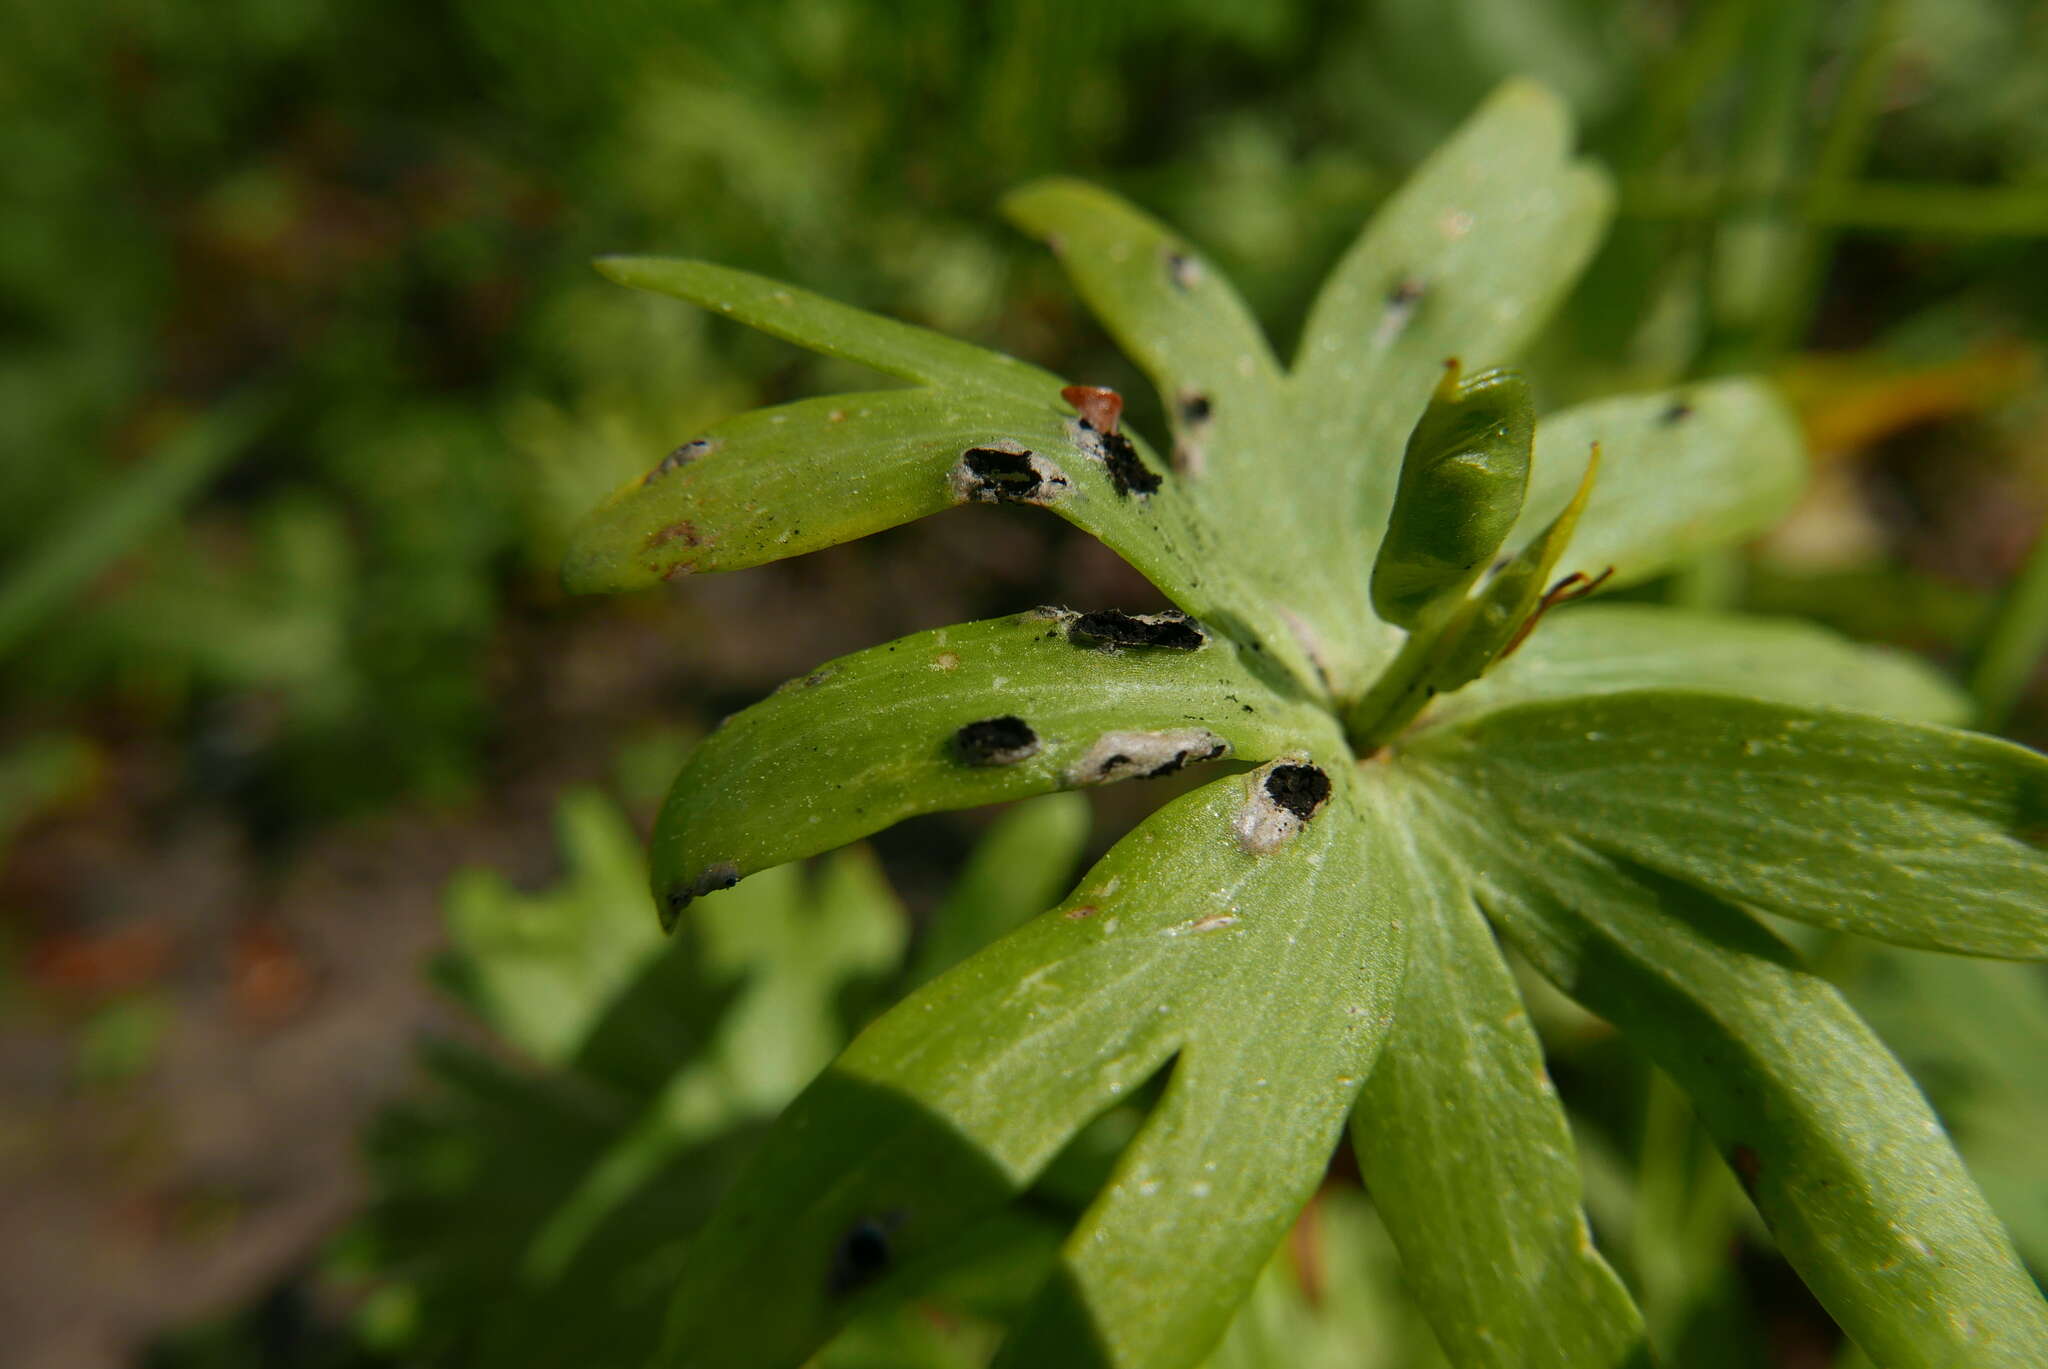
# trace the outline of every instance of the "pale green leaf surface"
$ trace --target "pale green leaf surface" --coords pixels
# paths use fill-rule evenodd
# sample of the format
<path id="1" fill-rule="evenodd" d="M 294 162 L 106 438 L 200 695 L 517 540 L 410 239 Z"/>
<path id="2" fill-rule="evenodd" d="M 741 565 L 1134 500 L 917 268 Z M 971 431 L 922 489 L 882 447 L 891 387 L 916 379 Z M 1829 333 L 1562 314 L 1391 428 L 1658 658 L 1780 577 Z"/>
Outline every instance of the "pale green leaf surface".
<path id="1" fill-rule="evenodd" d="M 922 984 L 1054 904 L 1070 886 L 1093 820 L 1090 803 L 1079 793 L 1054 793 L 1017 804 L 984 835 L 936 911 L 917 948 L 909 975 L 911 986 Z"/>
<path id="2" fill-rule="evenodd" d="M 1922 1097 L 1900 1066 L 1830 985 L 1800 968 L 1791 950 L 1743 912 L 1639 868 L 1632 874 L 1565 837 L 1506 825 L 1471 793 L 1432 783 L 1442 821 L 1458 824 L 1474 883 L 1492 920 L 1548 979 L 1623 1030 L 1684 1087 L 1788 1258 L 1829 1311 L 1877 1362 L 1895 1369 L 2019 1369 L 2048 1362 L 2048 1308 Z"/>
<path id="3" fill-rule="evenodd" d="M 1038 612 L 922 633 L 838 659 L 733 717 L 699 747 L 679 775 L 657 825 L 653 848 L 653 888 L 663 905 L 717 883 L 852 841 L 912 815 L 997 802 L 1212 759 L 1263 761 L 1310 738 L 1335 739 L 1329 716 L 1272 688 L 1275 671 L 1219 633 L 1191 652 L 1141 646 L 1108 651 L 1070 641 L 1063 618 Z M 1032 753 L 1007 763 L 974 764 L 956 745 L 961 727 L 1004 716 L 1021 720 L 1034 736 Z"/>
<path id="4" fill-rule="evenodd" d="M 821 397 L 739 415 L 695 438 L 704 454 L 624 487 L 577 526 L 565 566 L 565 583 L 576 592 L 630 590 L 684 574 L 741 569 L 831 546 L 943 511 L 966 498 L 948 477 L 967 451 L 1008 441 L 1051 455 L 1069 483 L 1056 502 L 1077 501 L 1090 475 L 1108 481 L 1075 450 L 1064 418 L 1051 402 L 1030 403 L 1007 395 L 921 388 Z"/>
<path id="5" fill-rule="evenodd" d="M 1392 505 L 1401 447 L 1449 357 L 1475 369 L 1509 361 L 1543 323 L 1588 260 L 1608 218 L 1612 193 L 1600 172 L 1569 158 L 1569 118 L 1557 98 L 1527 82 L 1510 82 L 1501 89 L 1389 199 L 1335 269 L 1310 313 L 1293 372 L 1288 426 L 1281 438 L 1286 483 L 1313 496 L 1298 513 L 1308 533 L 1299 540 L 1328 564 L 1314 571 L 1327 585 L 1312 598 L 1322 634 L 1335 640 L 1332 670 L 1346 693 L 1363 688 L 1362 676 L 1392 652 L 1395 643 L 1355 589 L 1359 572 L 1370 565 Z M 1257 470 L 1232 494 L 1250 502 L 1277 477 L 1270 465 Z"/>
<path id="6" fill-rule="evenodd" d="M 1404 835 L 1395 858 L 1409 873 L 1409 971 L 1391 1033 L 1353 1115 L 1352 1136 L 1372 1199 L 1401 1251 L 1405 1278 L 1453 1363 L 1464 1369 L 1615 1369 L 1651 1363 L 1640 1316 L 1622 1285 L 1593 1246 L 1581 1202 L 1579 1172 L 1564 1112 L 1544 1069 L 1543 1052 L 1506 963 L 1458 870 L 1424 835 L 1431 822 L 1381 790 L 1377 826 Z"/>
<path id="7" fill-rule="evenodd" d="M 1914 953 L 1866 945 L 1840 977 L 1845 995 L 1927 1089 L 1975 1176 L 2026 1258 L 2037 1268 L 2048 1269 L 2048 1150 L 2042 1144 L 2048 1125 L 2048 978 L 2035 966 Z"/>
<path id="8" fill-rule="evenodd" d="M 1507 819 L 1576 837 L 1601 851 L 1730 899 L 1787 917 L 1909 946 L 2009 958 L 2048 957 L 2048 758 L 2017 745 L 1975 734 L 1847 712 L 1680 690 L 1645 690 L 1526 704 L 1420 732 L 1406 750 L 1417 762 L 1453 773 L 1479 804 Z"/>
<path id="9" fill-rule="evenodd" d="M 1547 415 L 1539 422 L 1529 496 L 1511 543 L 1536 535 L 1572 499 L 1593 443 L 1602 450 L 1599 477 L 1559 569 L 1593 575 L 1613 566 L 1612 587 L 1640 581 L 1705 552 L 1755 535 L 1788 513 L 1807 477 L 1802 438 L 1785 404 L 1766 386 L 1754 380 L 1729 379 L 1666 392 L 1596 401 Z"/>
<path id="10" fill-rule="evenodd" d="M 620 284 L 681 299 L 819 353 L 860 363 L 892 376 L 928 385 L 999 392 L 1026 402 L 1058 390 L 1060 382 L 1050 374 L 1007 355 L 847 305 L 779 281 L 721 265 L 689 259 L 616 256 L 598 259 L 598 270 Z"/>
<path id="11" fill-rule="evenodd" d="M 1970 701 L 1936 671 L 1909 653 L 1855 643 L 1825 628 L 1803 621 L 1619 603 L 1569 607 L 1546 617 L 1518 649 L 1479 680 L 1438 700 L 1425 718 L 1426 723 L 1446 724 L 1527 702 L 1658 688 L 1726 692 L 1789 704 L 1870 712 L 1912 721 L 1954 726 L 1968 720 Z"/>
<path id="12" fill-rule="evenodd" d="M 1086 304 L 1159 389 L 1180 436 L 1204 425 L 1180 423 L 1182 401 L 1198 395 L 1210 404 L 1209 423 L 1243 425 L 1247 417 L 1269 413 L 1281 372 L 1264 334 L 1229 282 L 1174 232 L 1107 191 L 1077 180 L 1054 178 L 1030 184 L 1004 197 L 1005 216 L 1053 250 Z M 1233 444 L 1218 444 L 1219 459 L 1241 460 Z M 1209 430 L 1229 434 L 1232 426 Z"/>
<path id="13" fill-rule="evenodd" d="M 919 991 L 872 1025 L 778 1123 L 750 1170 L 706 1229 L 679 1294 L 670 1347 L 679 1361 L 709 1369 L 794 1364 L 860 1299 L 842 1272 L 848 1235 L 869 1224 L 887 1237 L 883 1282 L 944 1257 L 950 1241 L 1027 1185 L 1084 1123 L 1178 1056 L 1171 1085 L 1064 1251 L 1062 1268 L 1012 1350 L 1022 1364 L 1185 1366 L 1201 1359 L 1315 1183 L 1384 1028 L 1400 970 L 1397 884 L 1366 879 L 1379 838 L 1363 827 L 1341 768 L 1335 797 L 1291 837 L 1255 854 L 1240 840 L 1247 811 L 1260 812 L 1262 771 L 1222 779 L 1168 805 L 1115 847 L 1063 904 Z"/>
<path id="14" fill-rule="evenodd" d="M 1030 401 L 1003 392 L 924 388 L 822 397 L 744 414 L 714 426 L 688 445 L 697 454 L 623 487 L 579 524 L 564 561 L 564 583 L 574 592 L 631 590 L 689 574 L 741 569 L 832 546 L 978 500 L 983 495 L 962 471 L 970 452 L 1002 449 L 1032 456 L 1044 477 L 1029 500 L 1072 522 L 1114 550 L 1186 610 L 1247 642 L 1260 641 L 1303 680 L 1315 676 L 1281 611 L 1247 590 L 1214 525 L 1195 510 L 1171 476 L 1153 493 L 1118 489 L 1097 440 L 1080 426 L 1050 380 L 1050 390 Z M 1136 459 L 1157 474 L 1159 461 L 1138 443 Z"/>

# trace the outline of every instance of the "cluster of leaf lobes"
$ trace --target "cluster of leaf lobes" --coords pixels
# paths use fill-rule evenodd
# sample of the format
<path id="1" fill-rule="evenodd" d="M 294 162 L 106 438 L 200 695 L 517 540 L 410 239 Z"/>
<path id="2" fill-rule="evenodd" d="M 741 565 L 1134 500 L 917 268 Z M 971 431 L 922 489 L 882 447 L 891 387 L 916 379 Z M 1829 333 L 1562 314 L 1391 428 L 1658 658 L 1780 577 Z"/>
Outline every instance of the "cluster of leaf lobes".
<path id="1" fill-rule="evenodd" d="M 1055 180 L 1016 193 L 1010 216 L 1055 247 L 1080 292 L 1165 396 L 1174 460 L 1162 463 L 1103 396 L 1016 361 L 705 263 L 624 259 L 604 269 L 909 382 L 909 387 L 802 401 L 720 424 L 699 456 L 624 490 L 586 522 L 565 571 L 575 589 L 618 589 L 767 562 L 976 501 L 1036 502 L 1103 540 L 1178 605 L 1176 614 L 1047 611 L 935 630 L 851 655 L 728 720 L 678 776 L 653 839 L 653 883 L 673 922 L 693 896 L 925 813 L 1229 761 L 1123 838 L 1058 907 L 932 981 L 873 1023 L 790 1107 L 700 1237 L 677 1291 L 669 1357 L 702 1366 L 797 1364 L 863 1299 L 908 1293 L 1037 1179 L 1080 1128 L 1154 1079 L 1164 1087 L 1001 1353 L 1000 1364 L 1192 1365 L 1203 1359 L 1349 1130 L 1365 1180 L 1447 1354 L 1459 1366 L 1646 1364 L 1641 1315 L 1588 1236 L 1570 1135 L 1502 946 L 1629 1035 L 1687 1091 L 1795 1267 L 1880 1365 L 2048 1363 L 2048 1309 L 1916 1089 L 1863 1023 L 1756 914 L 1764 912 L 1906 945 L 2021 959 L 2048 956 L 2048 763 L 2025 749 L 1963 731 L 1956 696 L 1922 668 L 1808 628 L 1633 604 L 1544 611 L 1587 586 L 1634 584 L 1768 524 L 1802 481 L 1797 434 L 1767 389 L 1739 379 L 1581 405 L 1538 422 L 1521 379 L 1443 365 L 1509 359 L 1572 282 L 1606 219 L 1606 182 L 1573 156 L 1558 103 L 1520 84 L 1499 93 L 1384 206 L 1324 286 L 1292 364 L 1283 364 L 1224 279 L 1173 233 L 1099 190 Z"/>

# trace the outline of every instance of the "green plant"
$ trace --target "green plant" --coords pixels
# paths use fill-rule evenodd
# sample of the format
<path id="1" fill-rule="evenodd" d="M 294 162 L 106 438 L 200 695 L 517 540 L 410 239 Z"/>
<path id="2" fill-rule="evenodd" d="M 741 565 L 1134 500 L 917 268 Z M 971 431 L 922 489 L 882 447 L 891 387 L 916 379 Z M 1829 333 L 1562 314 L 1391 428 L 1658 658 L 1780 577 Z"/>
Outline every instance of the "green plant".
<path id="1" fill-rule="evenodd" d="M 1348 1121 L 1363 1174 L 1444 1349 L 1458 1365 L 1647 1364 L 1640 1315 L 1589 1239 L 1569 1132 L 1495 933 L 1566 993 L 1617 1025 L 1684 1088 L 1788 1258 L 1855 1341 L 1881 1365 L 2024 1365 L 2048 1358 L 2048 1309 L 1920 1094 L 1866 1026 L 1757 913 L 1928 949 L 2013 958 L 2048 956 L 2048 763 L 2025 749 L 1955 729 L 1967 706 L 1923 669 L 1804 626 L 1636 604 L 1545 610 L 1586 590 L 1639 583 L 1768 524 L 1799 488 L 1798 440 L 1766 390 L 1738 379 L 1580 406 L 1535 423 L 1525 383 L 1443 364 L 1503 360 L 1532 335 L 1593 250 L 1608 208 L 1603 178 L 1570 158 L 1564 115 L 1540 90 L 1507 87 L 1383 208 L 1320 294 L 1291 367 L 1283 367 L 1224 281 L 1182 240 L 1105 194 L 1064 181 L 1025 188 L 1007 209 L 1056 250 L 1091 306 L 1158 385 L 1173 433 L 1171 464 L 1117 425 L 1117 401 L 1024 364 L 734 271 L 682 260 L 610 259 L 606 273 L 911 382 L 911 388 L 811 399 L 734 419 L 685 444 L 587 520 L 566 563 L 571 589 L 612 590 L 769 562 L 974 501 L 1037 503 L 1102 539 L 1180 606 L 1166 615 L 1044 610 L 924 633 L 829 663 L 730 720 L 683 767 L 654 836 L 654 891 L 670 923 L 698 896 L 913 815 L 1218 763 L 1222 776 L 1169 802 L 1116 846 L 1059 906 L 924 987 L 872 1024 L 783 1114 L 692 1249 L 669 1328 L 668 1358 L 688 1365 L 795 1364 L 850 1315 L 929 1279 L 1101 1112 L 1159 1078 L 1165 1085 L 1002 1353 L 1007 1364 L 1191 1365 L 1206 1355 L 1317 1182 Z"/>
<path id="2" fill-rule="evenodd" d="M 378 1278 L 362 1322 L 368 1343 L 405 1361 L 530 1365 L 643 1362 L 656 1344 L 679 1249 L 760 1129 L 839 1050 L 880 984 L 926 978 L 1046 905 L 1075 866 L 1086 829 L 1086 804 L 1074 795 L 1051 796 L 1013 809 L 985 835 L 943 911 L 953 915 L 905 961 L 908 920 L 865 849 L 837 851 L 809 876 L 795 863 L 691 909 L 691 935 L 665 939 L 643 910 L 646 864 L 630 822 L 602 795 L 578 790 L 558 806 L 566 875 L 555 888 L 524 896 L 489 869 L 462 871 L 444 898 L 451 943 L 437 976 L 496 1038 L 492 1053 L 440 1040 L 424 1056 L 437 1087 L 425 1098 L 387 1113 L 369 1137 L 379 1196 L 340 1251 L 340 1268 Z M 897 1369 L 964 1369 L 986 1326 L 967 1327 L 966 1350 L 895 1308 L 850 1327 L 826 1365 L 890 1364 Z M 1059 1231 L 1041 1214 L 1013 1222 L 988 1244 L 979 1282 L 999 1290 L 1030 1282 L 1049 1262 Z M 961 1320 L 986 1301 L 971 1290 L 948 1307 Z"/>

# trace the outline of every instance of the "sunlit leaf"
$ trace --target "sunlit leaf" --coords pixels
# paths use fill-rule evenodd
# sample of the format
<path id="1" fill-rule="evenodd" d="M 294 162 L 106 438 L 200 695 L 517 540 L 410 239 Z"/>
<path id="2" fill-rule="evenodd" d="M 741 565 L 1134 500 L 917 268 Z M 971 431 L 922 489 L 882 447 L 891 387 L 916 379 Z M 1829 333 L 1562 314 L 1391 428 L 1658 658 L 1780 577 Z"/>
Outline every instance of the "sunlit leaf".
<path id="1" fill-rule="evenodd" d="M 1427 718 L 1440 724 L 1534 700 L 1660 688 L 1725 692 L 1789 704 L 1877 713 L 1912 721 L 1958 726 L 1968 718 L 1969 699 L 1918 658 L 1899 651 L 1854 643 L 1827 629 L 1802 621 L 1629 604 L 1594 604 L 1551 614 L 1512 655 L 1475 683 L 1440 699 Z"/>
<path id="2" fill-rule="evenodd" d="M 1464 792 L 1433 785 L 1440 812 L 1458 811 L 1470 872 L 1490 917 L 1543 974 L 1627 1033 L 1685 1088 L 1787 1257 L 1849 1334 L 1881 1365 L 2016 1368 L 2048 1361 L 2048 1309 L 1917 1089 L 1831 986 L 1800 968 L 1791 950 L 1742 912 L 1638 867 L 1630 871 L 1565 838 L 1504 826 Z"/>
<path id="3" fill-rule="evenodd" d="M 1646 690 L 1526 704 L 1425 731 L 1408 748 L 1416 762 L 1453 773 L 1475 802 L 1508 821 L 1576 838 L 1601 851 L 1765 911 L 1905 945 L 2004 957 L 2048 957 L 2048 757 L 1989 737 L 1859 714 L 1677 690 Z"/>
<path id="4" fill-rule="evenodd" d="M 1060 382 L 1050 374 L 1008 356 L 841 303 L 779 281 L 712 263 L 685 259 L 615 256 L 599 259 L 598 269 L 620 284 L 679 298 L 822 354 L 858 362 L 889 375 L 927 385 L 996 392 L 1028 402 L 1058 390 Z"/>
<path id="5" fill-rule="evenodd" d="M 1594 576 L 1612 567 L 1611 587 L 1637 582 L 1713 549 L 1759 533 L 1789 512 L 1806 479 L 1803 446 L 1794 418 L 1780 399 L 1758 381 L 1713 381 L 1664 393 L 1598 401 L 1545 416 L 1538 425 L 1531 489 L 1515 538 L 1533 536 L 1572 499 L 1593 444 L 1601 450 L 1601 472 L 1560 568 Z"/>
<path id="6" fill-rule="evenodd" d="M 706 1367 L 794 1363 L 856 1302 L 859 1291 L 944 1258 L 948 1242 L 1026 1185 L 1085 1121 L 1173 1061 L 1169 1088 L 1067 1247 L 1061 1270 L 1007 1353 L 1018 1363 L 1183 1365 L 1199 1361 L 1313 1186 L 1378 1045 L 1400 961 L 1393 886 L 1364 878 L 1378 837 L 1360 823 L 1345 776 L 1307 818 L 1274 807 L 1277 766 L 1216 782 L 1164 808 L 1116 847 L 1062 906 L 951 971 L 880 1019 L 785 1116 L 709 1228 L 681 1291 L 672 1346 Z M 1292 1010 L 1295 993 L 1321 1005 L 1311 1019 Z"/>
<path id="7" fill-rule="evenodd" d="M 1264 761 L 1312 737 L 1335 740 L 1327 716 L 1276 690 L 1272 671 L 1229 639 L 1187 619 L 1046 611 L 926 632 L 833 661 L 727 721 L 685 764 L 657 825 L 652 869 L 656 894 L 670 909 L 755 871 L 852 841 L 914 814 L 985 804 L 1056 790 L 1165 774 L 1208 761 Z"/>
<path id="8" fill-rule="evenodd" d="M 1389 1038 L 1354 1114 L 1352 1133 L 1367 1187 L 1402 1253 L 1405 1277 L 1455 1364 L 1468 1369 L 1597 1369 L 1650 1364 L 1641 1318 L 1616 1277 L 1593 1247 L 1580 1202 L 1578 1167 L 1563 1109 L 1545 1074 L 1542 1050 L 1501 953 L 1458 870 L 1420 836 L 1411 834 L 1395 856 L 1409 873 L 1410 972 Z M 1379 820 L 1393 830 L 1429 826 L 1412 811 L 1389 802 Z"/>

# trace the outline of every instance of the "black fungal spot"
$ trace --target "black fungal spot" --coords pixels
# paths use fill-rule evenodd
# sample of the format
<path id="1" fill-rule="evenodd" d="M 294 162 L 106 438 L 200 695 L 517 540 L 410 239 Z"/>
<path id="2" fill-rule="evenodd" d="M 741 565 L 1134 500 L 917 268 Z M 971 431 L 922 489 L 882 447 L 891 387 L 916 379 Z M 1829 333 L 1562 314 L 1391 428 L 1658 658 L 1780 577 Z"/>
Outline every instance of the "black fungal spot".
<path id="1" fill-rule="evenodd" d="M 1326 773 L 1319 767 L 1308 764 L 1285 764 L 1273 768 L 1265 778 L 1265 792 L 1274 804 L 1304 821 L 1311 819 L 1331 794 L 1331 783 Z"/>
<path id="2" fill-rule="evenodd" d="M 1138 777 L 1145 779 L 1162 778 L 1176 773 L 1192 762 L 1212 761 L 1219 758 L 1227 751 L 1227 744 L 1219 740 L 1197 756 L 1189 749 L 1178 750 L 1171 758 Z M 1119 756 L 1111 759 L 1115 762 L 1127 762 L 1127 757 Z"/>
<path id="3" fill-rule="evenodd" d="M 1031 451 L 980 447 L 967 450 L 961 458 L 968 477 L 967 492 L 970 497 L 986 502 L 1025 501 L 1043 497 L 1051 491 L 1049 487 L 1064 488 L 1067 481 L 1036 462 Z"/>
<path id="4" fill-rule="evenodd" d="M 740 876 L 736 865 L 730 861 L 716 863 L 704 869 L 693 884 L 672 886 L 666 895 L 665 904 L 671 925 L 695 899 L 707 894 L 732 888 L 738 883 Z"/>
<path id="5" fill-rule="evenodd" d="M 1674 425 L 1692 417 L 1695 411 L 1692 405 L 1683 401 L 1677 401 L 1668 407 L 1660 417 L 1660 422 L 1666 425 Z"/>
<path id="6" fill-rule="evenodd" d="M 863 1218 L 855 1223 L 839 1241 L 833 1252 L 827 1283 L 829 1292 L 835 1296 L 845 1296 L 869 1285 L 886 1273 L 893 1261 L 891 1231 L 900 1219 Z"/>
<path id="7" fill-rule="evenodd" d="M 1188 290 L 1198 283 L 1201 277 L 1201 265 L 1196 259 L 1182 252 L 1168 252 L 1165 258 L 1166 268 L 1170 280 L 1177 289 Z"/>
<path id="8" fill-rule="evenodd" d="M 1068 639 L 1075 644 L 1098 649 L 1141 647 L 1183 651 L 1197 650 L 1207 643 L 1206 634 L 1196 621 L 1177 611 L 1169 611 L 1154 615 L 1132 615 L 1114 609 L 1081 614 L 1068 628 Z"/>
<path id="9" fill-rule="evenodd" d="M 1213 406 L 1206 395 L 1192 392 L 1182 396 L 1179 402 L 1179 415 L 1183 424 L 1190 427 L 1198 426 L 1208 421 L 1212 417 Z"/>
<path id="10" fill-rule="evenodd" d="M 1411 275 L 1402 277 L 1389 291 L 1387 297 L 1387 305 L 1397 309 L 1412 309 L 1421 299 L 1425 291 L 1424 283 L 1417 277 Z"/>
<path id="11" fill-rule="evenodd" d="M 1146 466 L 1128 437 L 1120 433 L 1099 433 L 1106 465 L 1116 492 L 1123 497 L 1133 493 L 1148 495 L 1156 491 L 1162 483 L 1162 477 Z"/>
<path id="12" fill-rule="evenodd" d="M 957 730 L 953 740 L 955 751 L 968 765 L 991 766 L 1015 764 L 1037 753 L 1041 744 L 1035 731 L 1019 717 L 1005 715 L 969 723 Z"/>

